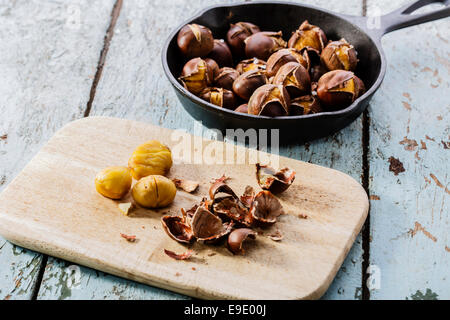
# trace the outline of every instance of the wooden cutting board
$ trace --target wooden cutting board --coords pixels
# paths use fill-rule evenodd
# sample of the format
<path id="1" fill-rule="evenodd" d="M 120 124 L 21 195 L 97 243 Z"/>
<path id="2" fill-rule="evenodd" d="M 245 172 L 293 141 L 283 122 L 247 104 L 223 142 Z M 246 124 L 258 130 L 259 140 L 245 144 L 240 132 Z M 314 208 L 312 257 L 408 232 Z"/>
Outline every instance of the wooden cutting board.
<path id="1" fill-rule="evenodd" d="M 0 195 L 0 232 L 5 238 L 18 245 L 126 278 L 196 297 L 211 299 L 317 299 L 324 293 L 332 281 L 360 230 L 367 215 L 369 203 L 365 191 L 354 179 L 338 171 L 280 156 L 280 167 L 287 166 L 297 171 L 295 183 L 279 197 L 286 212 L 273 227 L 263 231 L 256 240 L 246 242 L 246 255 L 234 256 L 222 245 L 214 246 L 197 243 L 190 246 L 195 252 L 192 258 L 186 261 L 173 260 L 164 253 L 164 248 L 181 254 L 189 248 L 167 237 L 159 220 L 163 214 L 180 214 L 180 207 L 189 208 L 207 194 L 211 180 L 224 174 L 232 178 L 228 183 L 240 195 L 248 184 L 258 190 L 254 164 L 201 164 L 176 163 L 168 176 L 200 181 L 199 190 L 194 194 L 178 191 L 175 201 L 170 207 L 158 210 L 138 209 L 128 217 L 121 214 L 116 206 L 119 202 L 102 197 L 95 191 L 94 178 L 97 172 L 110 165 L 126 165 L 131 154 L 136 146 L 150 139 L 157 139 L 171 147 L 175 151 L 179 149 L 180 135 L 171 130 L 127 120 L 99 117 L 89 117 L 69 124 L 59 131 Z M 211 151 L 213 142 L 216 147 L 225 147 L 222 142 L 215 142 L 198 137 L 191 150 L 194 159 L 198 160 L 198 147 Z M 249 149 L 228 145 L 228 150 L 234 150 L 235 155 L 249 155 Z M 285 237 L 277 243 L 267 237 L 278 229 Z M 121 237 L 120 233 L 136 236 L 138 240 L 132 244 Z M 223 157 L 218 151 L 213 157 Z M 180 159 L 174 154 L 174 160 Z"/>

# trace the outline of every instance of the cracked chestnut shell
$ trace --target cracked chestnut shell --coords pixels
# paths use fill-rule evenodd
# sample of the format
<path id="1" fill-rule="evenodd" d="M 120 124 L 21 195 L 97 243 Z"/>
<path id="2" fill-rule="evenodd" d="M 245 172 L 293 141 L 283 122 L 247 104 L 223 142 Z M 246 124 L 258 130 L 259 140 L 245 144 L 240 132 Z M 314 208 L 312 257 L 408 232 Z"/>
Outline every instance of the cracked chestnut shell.
<path id="1" fill-rule="evenodd" d="M 254 69 L 246 72 L 242 74 L 234 81 L 233 86 L 233 90 L 236 95 L 245 100 L 249 100 L 249 99 L 256 89 L 268 83 L 268 80 L 266 76 L 264 71 L 258 69 Z"/>
<path id="2" fill-rule="evenodd" d="M 316 50 L 320 53 L 325 46 L 327 42 L 327 38 L 325 34 L 322 29 L 314 25 L 309 24 L 309 23 L 306 19 L 300 26 L 292 35 L 288 42 L 288 47 L 298 49 L 296 50 L 301 50 L 306 47 L 312 48 Z"/>
<path id="3" fill-rule="evenodd" d="M 322 51 L 321 56 L 321 61 L 325 67 L 329 70 L 338 70 L 338 69 L 350 71 L 354 71 L 356 68 L 358 60 L 357 57 L 357 53 L 353 46 L 344 39 L 340 39 L 342 40 L 329 42 L 326 46 Z"/>
<path id="4" fill-rule="evenodd" d="M 203 241 L 208 243 L 212 243 L 218 240 L 224 236 L 230 233 L 234 223 L 225 223 L 218 217 L 202 206 L 199 206 L 196 211 L 192 218 L 191 223 L 192 230 L 194 235 L 199 241 Z"/>
<path id="5" fill-rule="evenodd" d="M 287 63 L 292 62 L 296 62 L 300 64 L 307 69 L 309 69 L 309 58 L 308 54 L 304 51 L 303 53 L 292 48 L 288 48 L 286 49 L 282 49 L 277 51 L 270 56 L 267 62 L 267 66 L 266 71 L 268 77 L 275 76 L 277 72 L 281 67 Z"/>
<path id="6" fill-rule="evenodd" d="M 352 71 L 339 70 L 335 70 L 325 73 L 319 80 L 317 90 L 318 97 L 322 105 L 331 109 L 339 109 L 349 105 L 365 92 L 365 88 L 364 84 Z"/>
<path id="7" fill-rule="evenodd" d="M 290 111 L 290 115 L 300 115 L 313 114 L 323 112 L 322 108 L 319 101 L 315 96 L 311 95 L 306 95 L 304 96 L 298 97 L 292 100 L 291 99 Z"/>
<path id="8" fill-rule="evenodd" d="M 242 113 L 246 113 L 247 115 L 248 111 L 248 104 L 241 104 L 239 107 L 234 110 L 234 111 Z"/>
<path id="9" fill-rule="evenodd" d="M 171 216 L 167 215 L 162 217 L 161 221 L 163 228 L 168 235 L 173 239 L 179 242 L 184 243 L 191 243 L 194 239 L 194 237 L 191 226 L 185 222 L 185 217 L 175 216 Z"/>
<path id="10" fill-rule="evenodd" d="M 232 90 L 233 84 L 236 79 L 240 76 L 240 73 L 236 70 L 232 68 L 228 67 L 224 67 L 220 69 L 219 69 L 214 79 L 214 82 L 217 87 L 226 88 L 224 89 Z"/>
<path id="11" fill-rule="evenodd" d="M 234 109 L 235 105 L 235 100 L 234 93 L 231 91 L 223 88 L 209 87 L 203 90 L 198 96 L 204 100 L 221 107 L 229 109 Z"/>
<path id="12" fill-rule="evenodd" d="M 255 90 L 248 103 L 248 113 L 255 115 L 261 115 L 273 117 L 280 116 L 284 116 L 289 114 L 289 110 L 290 100 L 287 90 L 281 85 L 267 84 L 262 86 Z"/>
<path id="13" fill-rule="evenodd" d="M 311 83 L 309 74 L 307 70 L 300 64 L 296 62 L 289 62 L 284 65 L 279 69 L 272 82 L 275 85 L 280 85 L 284 86 L 289 94 L 289 97 L 292 98 L 307 94 L 311 92 Z"/>
<path id="14" fill-rule="evenodd" d="M 228 249 L 234 254 L 244 254 L 245 252 L 243 248 L 243 243 L 246 239 L 250 238 L 251 239 L 255 239 L 257 234 L 256 232 L 249 228 L 240 228 L 232 231 L 228 237 L 227 244 Z"/>
<path id="15" fill-rule="evenodd" d="M 179 79 L 182 83 L 185 88 L 189 91 L 196 95 L 197 95 L 203 90 L 211 84 L 213 80 L 213 73 L 214 71 L 211 67 L 206 61 L 200 58 L 193 58 L 186 63 L 183 68 L 182 73 Z"/>
<path id="16" fill-rule="evenodd" d="M 295 171 L 288 168 L 284 168 L 280 170 L 276 170 L 270 166 L 264 165 L 260 165 L 258 162 L 256 165 L 256 175 L 258 183 L 262 189 L 267 190 L 273 193 L 279 193 L 283 192 L 288 189 L 295 179 Z"/>
<path id="17" fill-rule="evenodd" d="M 283 40 L 281 31 L 277 32 L 259 32 L 252 35 L 245 40 L 245 53 L 248 58 L 252 58 L 255 57 L 259 59 L 266 60 L 270 57 L 271 54 L 283 48 L 286 48 L 286 42 Z"/>
<path id="18" fill-rule="evenodd" d="M 230 28 L 227 34 L 227 41 L 230 48 L 233 54 L 239 57 L 245 55 L 245 45 L 244 40 L 253 34 L 260 32 L 259 27 L 251 23 L 247 22 L 238 22 L 235 24 L 230 24 Z"/>
<path id="19" fill-rule="evenodd" d="M 266 70 L 266 62 L 260 59 L 256 58 L 253 58 L 249 59 L 243 60 L 237 64 L 236 69 L 240 74 L 242 74 L 248 71 L 255 69 L 259 69 L 263 71 Z"/>
<path id="20" fill-rule="evenodd" d="M 216 61 L 210 58 L 206 58 L 204 59 L 208 67 L 208 70 L 210 70 L 210 75 L 211 73 L 213 77 L 212 77 L 211 81 L 213 81 L 215 76 L 217 75 L 219 70 L 219 66 Z"/>
<path id="21" fill-rule="evenodd" d="M 250 212 L 254 221 L 262 225 L 272 224 L 276 222 L 278 216 L 284 213 L 282 206 L 278 199 L 268 190 L 263 190 L 258 193 L 255 197 L 251 207 Z"/>
<path id="22" fill-rule="evenodd" d="M 186 24 L 179 32 L 177 38 L 177 42 L 178 46 L 183 54 L 188 58 L 205 56 L 212 51 L 214 45 L 214 41 L 212 33 L 210 29 L 204 26 L 196 24 Z"/>
<path id="23" fill-rule="evenodd" d="M 233 64 L 233 60 L 231 51 L 226 42 L 222 39 L 214 39 L 214 45 L 212 51 L 209 53 L 208 57 L 216 61 L 220 67 L 226 67 L 224 66 L 231 67 Z"/>

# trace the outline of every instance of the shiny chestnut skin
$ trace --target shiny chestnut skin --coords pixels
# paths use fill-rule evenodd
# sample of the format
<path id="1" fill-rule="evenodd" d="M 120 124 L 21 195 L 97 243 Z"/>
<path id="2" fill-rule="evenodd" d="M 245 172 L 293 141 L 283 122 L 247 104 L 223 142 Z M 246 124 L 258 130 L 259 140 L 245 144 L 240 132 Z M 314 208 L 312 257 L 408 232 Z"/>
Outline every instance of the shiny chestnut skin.
<path id="1" fill-rule="evenodd" d="M 261 115 L 273 117 L 280 116 L 285 116 L 289 114 L 289 110 L 290 100 L 289 95 L 286 89 L 281 85 L 267 84 L 257 88 L 250 98 L 248 104 L 248 113 L 255 115 Z"/>
<path id="2" fill-rule="evenodd" d="M 213 71 L 206 61 L 200 58 L 193 58 L 186 63 L 183 68 L 182 73 L 179 79 L 187 90 L 197 95 L 205 88 L 212 84 L 213 78 Z"/>
<path id="3" fill-rule="evenodd" d="M 183 27 L 179 32 L 177 38 L 177 44 L 181 51 L 185 56 L 189 58 L 206 56 L 210 53 L 214 45 L 214 41 L 212 33 L 210 29 L 204 26 L 196 24 L 188 24 Z"/>
<path id="4" fill-rule="evenodd" d="M 256 58 L 253 58 L 249 59 L 243 60 L 237 64 L 236 69 L 240 74 L 242 74 L 248 71 L 255 69 L 259 69 L 265 71 L 266 69 L 266 62 L 260 59 Z"/>
<path id="5" fill-rule="evenodd" d="M 309 74 L 307 70 L 300 64 L 296 62 L 290 62 L 285 64 L 279 69 L 272 82 L 275 85 L 281 85 L 285 87 L 291 99 L 299 96 L 307 94 L 311 92 L 311 83 Z"/>
<path id="6" fill-rule="evenodd" d="M 291 100 L 290 109 L 290 115 L 297 116 L 295 115 L 300 115 L 313 114 L 323 112 L 322 108 L 319 101 L 317 97 L 312 95 L 304 95 L 306 96 L 301 96 L 293 99 Z"/>
<path id="7" fill-rule="evenodd" d="M 199 97 L 206 101 L 221 107 L 229 109 L 234 109 L 235 105 L 235 98 L 234 93 L 230 90 L 225 89 L 221 88 L 217 88 L 213 87 L 214 88 L 206 88 L 200 93 Z"/>
<path id="8" fill-rule="evenodd" d="M 317 90 L 318 97 L 322 105 L 330 109 L 340 109 L 349 105 L 365 92 L 365 88 L 363 83 L 352 71 L 339 70 L 335 70 L 325 73 L 319 80 Z"/>
<path id="9" fill-rule="evenodd" d="M 306 19 L 301 25 L 292 35 L 288 42 L 288 47 L 298 49 L 296 50 L 301 50 L 306 47 L 312 48 L 316 50 L 320 53 L 325 46 L 327 42 L 327 38 L 323 30 L 318 27 L 314 25 L 309 24 L 309 23 Z"/>
<path id="10" fill-rule="evenodd" d="M 259 59 L 266 60 L 270 57 L 271 54 L 281 49 L 286 47 L 286 42 L 283 40 L 281 31 L 277 32 L 260 32 L 253 35 L 245 39 L 245 53 L 248 58 L 255 57 Z"/>
<path id="11" fill-rule="evenodd" d="M 204 60 L 208 66 L 210 71 L 211 72 L 213 76 L 213 81 L 214 79 L 214 77 L 218 74 L 219 68 L 219 66 L 216 61 L 210 58 L 205 58 Z"/>
<path id="12" fill-rule="evenodd" d="M 234 24 L 230 24 L 230 28 L 227 34 L 227 42 L 233 54 L 237 57 L 244 56 L 245 52 L 245 45 L 244 40 L 253 34 L 260 32 L 259 27 L 251 23 L 247 22 L 238 22 Z"/>
<path id="13" fill-rule="evenodd" d="M 241 104 L 239 107 L 234 110 L 235 112 L 246 113 L 247 115 L 248 111 L 248 105 L 246 102 L 245 104 Z"/>
<path id="14" fill-rule="evenodd" d="M 255 90 L 261 86 L 268 83 L 268 79 L 263 71 L 257 69 L 253 69 L 242 74 L 234 81 L 233 85 L 233 89 L 234 93 L 244 100 L 248 100 Z"/>
<path id="15" fill-rule="evenodd" d="M 231 67 L 233 64 L 233 60 L 231 51 L 229 47 L 226 42 L 222 39 L 214 39 L 214 45 L 212 50 L 209 54 L 208 57 L 214 60 L 218 63 L 219 67 Z"/>
<path id="16" fill-rule="evenodd" d="M 358 60 L 357 57 L 357 53 L 353 46 L 344 39 L 340 39 L 342 40 L 329 42 L 326 46 L 322 51 L 321 56 L 321 61 L 324 66 L 330 71 L 335 70 L 342 69 L 340 70 L 354 71 L 356 68 Z"/>
<path id="17" fill-rule="evenodd" d="M 236 70 L 232 68 L 228 67 L 224 67 L 220 69 L 219 69 L 214 79 L 215 86 L 223 88 L 230 90 L 232 90 L 234 81 L 240 76 L 240 73 Z"/>
<path id="18" fill-rule="evenodd" d="M 267 62 L 266 72 L 268 77 L 275 76 L 278 70 L 285 64 L 289 62 L 297 62 L 307 69 L 309 69 L 309 57 L 306 52 L 301 53 L 301 52 L 295 49 L 291 48 L 283 49 L 277 51 L 270 56 Z"/>

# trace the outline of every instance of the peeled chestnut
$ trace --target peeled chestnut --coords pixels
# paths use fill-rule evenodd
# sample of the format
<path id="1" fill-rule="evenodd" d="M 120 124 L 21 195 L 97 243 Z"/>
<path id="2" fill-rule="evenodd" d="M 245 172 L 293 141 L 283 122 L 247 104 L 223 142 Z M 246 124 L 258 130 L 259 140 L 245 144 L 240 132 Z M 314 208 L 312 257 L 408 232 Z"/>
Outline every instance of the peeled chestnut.
<path id="1" fill-rule="evenodd" d="M 340 70 L 335 70 L 326 73 L 319 79 L 317 91 L 318 98 L 323 105 L 330 108 L 341 108 L 349 105 L 365 92 L 365 88 L 363 82 L 350 71 Z"/>
<path id="2" fill-rule="evenodd" d="M 299 63 L 309 70 L 309 57 L 306 52 L 301 53 L 295 49 L 291 48 L 286 49 L 282 49 L 277 51 L 270 56 L 267 62 L 267 66 L 266 71 L 268 77 L 275 76 L 278 70 L 285 64 L 289 62 L 295 62 Z"/>
<path id="3" fill-rule="evenodd" d="M 216 61 L 220 67 L 228 66 L 228 67 L 232 66 L 233 63 L 232 54 L 229 47 L 223 39 L 214 39 L 214 45 L 212 50 L 209 54 L 208 57 Z"/>
<path id="4" fill-rule="evenodd" d="M 207 88 L 202 91 L 199 96 L 204 100 L 221 107 L 229 109 L 234 109 L 235 105 L 235 99 L 234 94 L 232 91 L 225 89 L 221 88 L 217 88 L 213 87 L 215 88 Z"/>
<path id="5" fill-rule="evenodd" d="M 252 59 L 247 59 L 242 61 L 237 64 L 236 69 L 240 74 L 242 74 L 248 71 L 255 69 L 266 70 L 266 62 L 260 59 L 256 58 L 250 58 Z"/>
<path id="6" fill-rule="evenodd" d="M 311 93 L 311 84 L 310 77 L 307 70 L 300 64 L 296 62 L 289 62 L 281 67 L 278 71 L 274 78 L 272 82 L 275 85 L 280 85 L 284 86 L 289 94 L 289 97 L 292 98 L 306 94 Z"/>
<path id="7" fill-rule="evenodd" d="M 257 69 L 253 69 L 242 74 L 234 81 L 233 85 L 233 89 L 234 93 L 243 99 L 248 100 L 255 90 L 268 82 L 268 79 L 263 71 Z"/>
<path id="8" fill-rule="evenodd" d="M 212 33 L 210 29 L 201 25 L 195 24 L 187 24 L 180 30 L 178 34 L 177 41 L 178 46 L 183 54 L 188 58 L 205 56 L 212 51 L 214 45 L 214 41 Z"/>
<path id="9" fill-rule="evenodd" d="M 318 27 L 314 25 L 309 24 L 309 23 L 306 19 L 301 25 L 292 35 L 288 42 L 288 47 L 293 48 L 300 50 L 306 47 L 312 48 L 316 50 L 320 53 L 324 47 L 327 42 L 327 38 L 323 30 Z"/>
<path id="10" fill-rule="evenodd" d="M 197 95 L 198 94 L 212 83 L 213 77 L 213 71 L 206 61 L 200 58 L 193 58 L 187 62 L 183 68 L 182 73 L 179 79 L 187 90 Z"/>
<path id="11" fill-rule="evenodd" d="M 259 27 L 251 23 L 247 22 L 238 22 L 235 24 L 231 24 L 229 30 L 227 34 L 227 41 L 234 55 L 239 56 L 243 56 L 245 52 L 245 45 L 244 40 L 253 34 L 260 32 Z"/>
<path id="12" fill-rule="evenodd" d="M 356 68 L 358 60 L 357 57 L 357 53 L 353 46 L 348 43 L 345 39 L 340 39 L 342 40 L 329 42 L 322 51 L 321 56 L 321 60 L 328 70 L 336 70 L 341 69 L 343 70 L 354 71 Z"/>
<path id="13" fill-rule="evenodd" d="M 214 79 L 214 84 L 218 87 L 224 88 L 232 91 L 233 83 L 240 75 L 240 73 L 236 70 L 232 68 L 228 67 L 224 67 L 220 69 L 219 69 Z"/>
<path id="14" fill-rule="evenodd" d="M 234 111 L 242 113 L 246 113 L 247 115 L 248 111 L 248 104 L 244 104 L 240 105 L 238 108 L 237 107 Z"/>
<path id="15" fill-rule="evenodd" d="M 261 115 L 273 117 L 280 116 L 284 116 L 289 114 L 289 110 L 290 100 L 289 95 L 285 88 L 281 85 L 266 84 L 258 88 L 253 94 L 250 98 L 248 105 L 248 113 L 255 115 Z"/>
<path id="16" fill-rule="evenodd" d="M 301 96 L 291 100 L 290 111 L 290 115 L 302 115 L 319 113 L 323 111 L 321 107 L 320 103 L 316 97 L 312 95 L 304 95 L 306 96 Z"/>
<path id="17" fill-rule="evenodd" d="M 245 53 L 248 58 L 256 57 L 263 60 L 267 60 L 270 56 L 270 55 L 276 51 L 286 47 L 286 42 L 283 40 L 281 31 L 277 32 L 259 32 L 245 39 Z"/>

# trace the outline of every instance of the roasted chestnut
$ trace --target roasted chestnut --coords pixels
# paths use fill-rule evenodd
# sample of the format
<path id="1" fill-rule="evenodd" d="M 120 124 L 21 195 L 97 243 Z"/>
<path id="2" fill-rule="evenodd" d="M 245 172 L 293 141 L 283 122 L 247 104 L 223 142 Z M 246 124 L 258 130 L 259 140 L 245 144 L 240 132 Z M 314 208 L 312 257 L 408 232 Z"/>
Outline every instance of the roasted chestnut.
<path id="1" fill-rule="evenodd" d="M 214 45 L 212 50 L 209 54 L 208 57 L 216 61 L 220 67 L 226 67 L 224 66 L 231 67 L 233 63 L 233 61 L 232 54 L 226 42 L 222 39 L 214 39 Z"/>
<path id="2" fill-rule="evenodd" d="M 218 87 L 224 88 L 232 91 L 233 83 L 240 75 L 240 73 L 236 70 L 232 68 L 228 67 L 224 67 L 220 69 L 219 69 L 214 79 L 214 84 Z"/>
<path id="3" fill-rule="evenodd" d="M 268 190 L 263 190 L 258 193 L 255 197 L 250 210 L 251 215 L 255 222 L 261 224 L 261 225 L 272 224 L 276 222 L 278 216 L 284 213 L 282 206 L 278 199 Z"/>
<path id="4" fill-rule="evenodd" d="M 187 90 L 197 95 L 203 90 L 211 84 L 213 79 L 213 71 L 206 61 L 200 58 L 193 58 L 186 63 L 183 68 L 182 73 L 179 79 Z"/>
<path id="5" fill-rule="evenodd" d="M 320 78 L 321 76 L 327 72 L 326 68 L 321 64 L 312 65 L 309 71 L 310 77 L 310 78 L 312 82 L 317 82 Z"/>
<path id="6" fill-rule="evenodd" d="M 326 73 L 319 79 L 317 93 L 319 99 L 322 105 L 334 109 L 338 109 L 349 105 L 365 92 L 365 88 L 363 83 L 352 71 L 339 70 L 335 70 Z"/>
<path id="7" fill-rule="evenodd" d="M 322 51 L 321 56 L 321 60 L 328 70 L 336 70 L 341 69 L 343 70 L 354 71 L 356 68 L 358 60 L 357 57 L 357 53 L 353 46 L 348 43 L 345 39 L 340 39 L 342 40 L 329 42 L 326 46 Z"/>
<path id="8" fill-rule="evenodd" d="M 256 58 L 250 58 L 252 59 L 247 59 L 242 61 L 237 64 L 236 69 L 240 74 L 242 74 L 248 71 L 255 69 L 266 70 L 266 62 L 260 59 Z"/>
<path id="9" fill-rule="evenodd" d="M 248 113 L 255 115 L 261 115 L 273 117 L 280 116 L 284 116 L 289 114 L 289 110 L 290 100 L 289 95 L 285 88 L 281 85 L 266 84 L 262 86 L 255 90 L 248 103 Z"/>
<path id="10" fill-rule="evenodd" d="M 204 58 L 205 61 L 208 66 L 208 70 L 210 70 L 210 72 L 213 76 L 214 77 L 210 80 L 213 81 L 215 76 L 218 74 L 219 70 L 219 66 L 216 61 L 210 58 Z"/>
<path id="11" fill-rule="evenodd" d="M 244 254 L 245 252 L 243 248 L 243 243 L 247 238 L 254 239 L 256 238 L 256 232 L 249 228 L 240 228 L 232 231 L 228 237 L 227 246 L 230 251 L 234 254 Z"/>
<path id="12" fill-rule="evenodd" d="M 260 165 L 258 162 L 256 165 L 256 175 L 258 183 L 262 189 L 271 191 L 273 193 L 280 193 L 286 190 L 294 181 L 296 172 L 288 168 L 284 168 L 280 170 L 276 170 L 270 166 L 264 165 Z"/>
<path id="13" fill-rule="evenodd" d="M 238 22 L 235 24 L 231 24 L 229 30 L 227 34 L 227 41 L 233 54 L 237 56 L 243 56 L 245 52 L 245 45 L 244 40 L 253 34 L 260 32 L 259 27 L 251 23 L 247 22 Z"/>
<path id="14" fill-rule="evenodd" d="M 278 70 L 284 65 L 289 62 L 296 62 L 300 64 L 307 69 L 309 69 L 309 57 L 305 51 L 302 53 L 292 48 L 288 48 L 286 49 L 282 49 L 272 54 L 269 58 L 267 62 L 266 72 L 268 77 L 275 76 Z"/>
<path id="15" fill-rule="evenodd" d="M 302 115 L 319 113 L 323 111 L 319 101 L 317 100 L 319 99 L 312 95 L 304 95 L 306 96 L 301 96 L 291 100 L 290 111 L 290 115 Z"/>
<path id="16" fill-rule="evenodd" d="M 189 24 L 182 27 L 178 34 L 177 41 L 178 46 L 183 54 L 188 58 L 205 56 L 210 53 L 214 45 L 214 41 L 212 33 L 210 29 L 204 26 L 196 24 Z"/>
<path id="17" fill-rule="evenodd" d="M 253 69 L 242 74 L 234 81 L 233 85 L 233 89 L 234 93 L 243 99 L 248 100 L 251 96 L 255 90 L 263 85 L 268 83 L 268 80 L 266 76 L 264 71 L 257 69 Z"/>
<path id="18" fill-rule="evenodd" d="M 263 60 L 267 60 L 271 54 L 281 49 L 286 47 L 286 42 L 283 40 L 281 31 L 277 32 L 259 32 L 252 35 L 245 40 L 245 53 L 248 58 L 256 57 Z"/>
<path id="19" fill-rule="evenodd" d="M 231 91 L 226 89 L 213 87 L 208 87 L 203 90 L 199 95 L 200 98 L 211 103 L 224 108 L 230 109 L 234 109 L 235 105 L 235 100 L 234 93 Z"/>
<path id="20" fill-rule="evenodd" d="M 235 110 L 236 112 L 245 113 L 247 114 L 248 112 L 248 104 L 243 104 L 241 105 L 237 108 Z"/>
<path id="21" fill-rule="evenodd" d="M 296 62 L 289 62 L 281 67 L 278 71 L 274 78 L 272 82 L 275 85 L 280 85 L 284 86 L 289 94 L 289 97 L 292 98 L 307 94 L 311 92 L 311 84 L 310 77 L 307 70 L 300 64 Z"/>
<path id="22" fill-rule="evenodd" d="M 306 19 L 301 25 L 292 35 L 288 42 L 288 47 L 293 48 L 300 50 L 306 47 L 309 47 L 321 52 L 327 42 L 327 38 L 323 30 L 318 27 L 314 25 L 309 24 L 309 23 Z"/>

